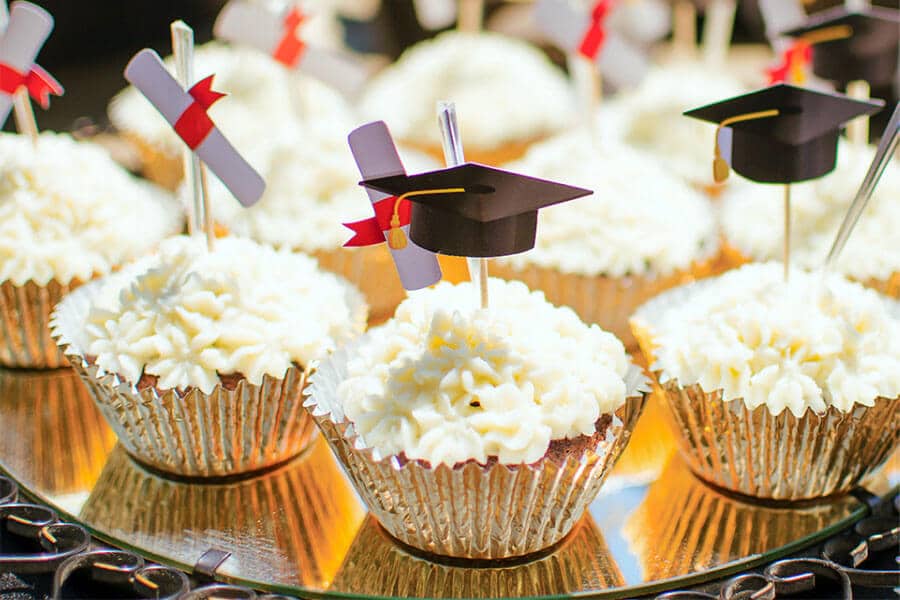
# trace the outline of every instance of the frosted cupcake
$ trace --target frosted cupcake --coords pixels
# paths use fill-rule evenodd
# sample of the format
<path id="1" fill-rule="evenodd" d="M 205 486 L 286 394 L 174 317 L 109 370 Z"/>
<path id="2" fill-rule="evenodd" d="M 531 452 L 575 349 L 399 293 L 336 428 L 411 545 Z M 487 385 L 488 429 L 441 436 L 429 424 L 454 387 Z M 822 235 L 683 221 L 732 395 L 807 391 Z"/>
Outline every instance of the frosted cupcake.
<path id="1" fill-rule="evenodd" d="M 767 263 L 744 266 L 723 276 L 667 292 L 644 305 L 631 321 L 644 352 L 664 390 L 679 434 L 682 452 L 694 472 L 717 485 L 751 496 L 785 500 L 813 498 L 845 492 L 885 460 L 900 440 L 900 308 L 896 302 L 835 275 L 825 276 L 793 269 L 786 284 L 781 264 Z"/>
<path id="2" fill-rule="evenodd" d="M 489 285 L 493 308 L 480 310 L 472 284 L 441 284 L 413 295 L 399 306 L 395 318 L 321 364 L 312 376 L 306 404 L 363 498 L 383 527 L 402 543 L 430 554 L 476 559 L 497 559 L 530 554 L 559 542 L 571 530 L 595 495 L 624 447 L 643 405 L 641 371 L 630 365 L 622 344 L 612 335 L 580 321 L 571 309 L 555 307 L 520 283 L 491 279 Z"/>
<path id="3" fill-rule="evenodd" d="M 181 236 L 164 241 L 157 254 L 112 277 L 84 287 L 61 303 L 54 315 L 54 337 L 91 389 L 92 395 L 128 452 L 145 464 L 161 471 L 190 476 L 220 476 L 233 475 L 269 467 L 293 457 L 305 446 L 313 429 L 300 404 L 310 361 L 364 330 L 365 308 L 359 293 L 335 276 L 319 271 L 314 260 L 302 255 L 276 251 L 245 239 L 223 237 L 209 253 L 203 239 Z"/>
<path id="4" fill-rule="evenodd" d="M 652 157 L 623 146 L 593 139 L 588 133 L 578 132 L 564 135 L 536 146 L 513 168 L 540 177 L 566 181 L 595 191 L 592 196 L 543 210 L 539 215 L 540 234 L 534 249 L 530 252 L 499 260 L 494 272 L 504 277 L 520 279 L 530 287 L 543 290 L 551 302 L 571 306 L 586 321 L 598 324 L 618 337 L 629 347 L 637 346 L 628 326 L 628 319 L 638 306 L 661 291 L 711 273 L 718 268 L 719 241 L 712 207 L 704 196 L 656 165 Z"/>
<path id="5" fill-rule="evenodd" d="M 576 115 L 574 98 L 565 76 L 538 49 L 518 40 L 491 33 L 470 34 L 452 31 L 416 45 L 405 52 L 395 64 L 384 71 L 372 81 L 362 100 L 361 111 L 365 118 L 384 119 L 400 142 L 432 154 L 436 159 L 443 160 L 440 132 L 434 125 L 436 103 L 443 100 L 455 102 L 460 121 L 461 136 L 466 140 L 466 158 L 472 161 L 495 165 L 517 159 L 533 143 L 572 126 Z"/>
<path id="6" fill-rule="evenodd" d="M 306 123 L 308 135 L 314 135 L 317 140 L 325 136 L 316 133 L 333 131 L 331 124 L 336 118 L 345 127 L 344 119 L 351 120 L 351 110 L 339 93 L 316 80 L 290 72 L 271 58 L 254 49 L 227 46 L 215 41 L 197 48 L 195 56 L 195 80 L 215 74 L 215 89 L 228 94 L 230 101 L 216 103 L 208 111 L 211 118 L 254 167 L 260 168 L 268 160 L 270 141 L 293 130 L 293 126 L 301 122 Z M 114 126 L 136 145 L 141 154 L 145 176 L 169 189 L 176 189 L 183 176 L 182 156 L 185 146 L 171 127 L 151 104 L 134 87 L 129 87 L 114 98 L 109 107 L 109 116 Z M 309 143 L 309 138 L 296 137 L 294 143 Z M 165 62 L 174 73 L 171 57 Z"/>
<path id="7" fill-rule="evenodd" d="M 219 180 L 210 180 L 210 189 L 216 220 L 233 234 L 251 238 L 261 243 L 304 252 L 317 258 L 322 268 L 342 276 L 358 287 L 366 296 L 372 319 L 388 318 L 405 296 L 386 245 L 347 249 L 342 247 L 352 233 L 341 224 L 371 217 L 371 207 L 360 199 L 364 193 L 358 184 L 359 173 L 346 144 L 346 135 L 342 133 L 334 136 L 340 147 L 296 143 L 297 136 L 289 134 L 274 140 L 260 171 L 267 183 L 266 190 L 260 201 L 250 208 L 242 207 Z M 404 163 L 410 172 L 424 172 L 438 167 L 428 156 L 414 152 L 403 152 Z"/>
<path id="8" fill-rule="evenodd" d="M 50 337 L 49 321 L 52 308 L 66 293 L 85 282 L 108 274 L 120 265 L 153 249 L 163 238 L 179 231 L 182 225 L 182 215 L 177 203 L 162 190 L 134 178 L 115 164 L 104 150 L 91 144 L 75 142 L 69 135 L 44 132 L 34 145 L 29 137 L 0 133 L 0 320 L 0 365 L 11 367 L 46 368 L 68 364 Z"/>
<path id="9" fill-rule="evenodd" d="M 819 180 L 793 186 L 792 200 L 791 253 L 792 264 L 813 270 L 823 264 L 849 205 L 865 175 L 872 158 L 872 150 L 861 150 L 849 144 L 840 147 L 838 166 L 834 172 Z M 900 229 L 900 168 L 891 163 L 884 173 L 867 210 L 862 216 L 836 266 L 837 272 L 895 298 L 900 297 L 900 241 L 895 233 Z M 782 217 L 783 201 L 781 187 L 764 186 L 736 183 L 723 197 L 721 208 L 721 222 L 728 249 L 736 262 L 774 260 L 782 255 L 783 229 L 770 225 Z"/>

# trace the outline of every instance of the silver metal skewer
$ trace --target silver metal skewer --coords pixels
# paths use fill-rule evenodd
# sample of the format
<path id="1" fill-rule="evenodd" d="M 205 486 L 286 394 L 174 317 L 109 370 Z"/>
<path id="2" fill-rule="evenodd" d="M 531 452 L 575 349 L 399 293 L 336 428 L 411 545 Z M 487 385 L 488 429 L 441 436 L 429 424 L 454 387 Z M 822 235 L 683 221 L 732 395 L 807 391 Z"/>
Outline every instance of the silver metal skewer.
<path id="1" fill-rule="evenodd" d="M 462 141 L 460 137 L 454 102 L 438 102 L 438 117 L 442 135 L 443 149 L 446 163 L 448 167 L 456 166 L 465 163 Z M 467 258 L 467 264 L 471 281 L 479 284 L 481 307 L 485 309 L 489 307 L 488 286 L 488 260 L 484 258 Z"/>
<path id="2" fill-rule="evenodd" d="M 880 179 L 893 156 L 900 140 L 900 103 L 895 108 L 888 125 L 882 137 L 872 162 L 851 206 L 841 225 L 835 240 L 825 261 L 825 271 L 832 269 L 836 263 L 861 215 L 865 209 Z"/>

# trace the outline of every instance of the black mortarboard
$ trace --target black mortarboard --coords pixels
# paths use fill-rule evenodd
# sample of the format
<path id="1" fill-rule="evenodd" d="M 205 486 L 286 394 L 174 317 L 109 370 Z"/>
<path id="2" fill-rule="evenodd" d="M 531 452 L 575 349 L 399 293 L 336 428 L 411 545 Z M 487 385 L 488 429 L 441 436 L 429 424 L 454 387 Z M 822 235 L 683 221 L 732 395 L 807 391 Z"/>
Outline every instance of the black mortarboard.
<path id="1" fill-rule="evenodd" d="M 413 175 L 400 175 L 364 181 L 361 185 L 400 197 L 405 197 L 413 203 L 409 236 L 416 244 L 430 251 L 449 255 L 473 257 L 497 257 L 524 252 L 534 247 L 538 209 L 592 194 L 592 191 L 555 182 L 530 177 L 474 163 L 467 163 L 454 167 Z"/>
<path id="2" fill-rule="evenodd" d="M 688 116 L 718 124 L 719 128 L 730 127 L 732 132 L 730 167 L 741 175 L 754 181 L 770 183 L 792 183 L 820 177 L 834 169 L 840 130 L 845 123 L 861 115 L 871 115 L 881 110 L 884 102 L 855 100 L 841 94 L 821 92 L 784 84 L 780 84 L 685 112 Z M 721 160 L 717 132 L 716 143 L 717 163 Z M 717 181 L 721 179 L 718 164 L 716 168 Z"/>
<path id="3" fill-rule="evenodd" d="M 817 76 L 834 81 L 843 86 L 853 80 L 864 80 L 875 86 L 893 83 L 896 79 L 898 66 L 898 44 L 900 40 L 900 11 L 888 8 L 870 7 L 863 10 L 851 11 L 843 6 L 814 14 L 801 26 L 783 33 L 801 39 L 808 38 L 813 45 L 813 71 Z"/>

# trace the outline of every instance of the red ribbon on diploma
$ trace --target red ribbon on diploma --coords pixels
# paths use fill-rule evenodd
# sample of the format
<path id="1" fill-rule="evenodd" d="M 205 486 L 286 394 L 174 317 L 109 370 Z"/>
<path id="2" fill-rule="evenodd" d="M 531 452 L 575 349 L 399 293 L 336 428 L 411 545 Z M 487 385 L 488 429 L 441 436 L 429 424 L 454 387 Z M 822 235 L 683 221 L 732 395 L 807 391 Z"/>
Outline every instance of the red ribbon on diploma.
<path id="1" fill-rule="evenodd" d="M 24 74 L 4 63 L 0 63 L 0 94 L 12 95 L 21 87 L 26 87 L 31 97 L 45 109 L 49 108 L 50 102 L 50 95 L 60 96 L 64 93 L 64 89 L 58 81 L 38 65 L 34 65 L 28 73 Z"/>
<path id="2" fill-rule="evenodd" d="M 805 75 L 805 67 L 812 61 L 812 47 L 810 43 L 803 40 L 796 40 L 782 53 L 782 62 L 778 65 L 774 67 L 766 69 L 769 85 L 790 81 L 793 83 L 800 84 L 804 83 Z"/>
<path id="3" fill-rule="evenodd" d="M 390 223 L 394 210 L 394 205 L 397 200 L 397 196 L 391 196 L 377 202 L 373 206 L 375 213 L 374 217 L 351 223 L 344 223 L 344 226 L 354 231 L 354 237 L 344 244 L 344 247 L 356 247 L 376 245 L 385 242 L 384 233 L 392 228 Z M 411 203 L 404 199 L 398 206 L 399 226 L 403 227 L 410 223 Z"/>
<path id="4" fill-rule="evenodd" d="M 176 132 L 192 151 L 196 149 L 206 138 L 215 126 L 206 110 L 227 94 L 214 91 L 211 88 L 213 81 L 214 75 L 210 75 L 197 83 L 187 91 L 195 100 L 182 114 L 175 123 L 174 128 Z"/>
<path id="5" fill-rule="evenodd" d="M 614 0 L 600 0 L 595 3 L 591 13 L 591 22 L 589 27 L 582 39 L 578 49 L 579 53 L 592 61 L 595 60 L 602 47 L 606 37 L 604 25 L 605 20 L 611 10 Z"/>
<path id="6" fill-rule="evenodd" d="M 295 6 L 285 17 L 283 22 L 284 32 L 283 36 L 273 52 L 273 58 L 279 62 L 291 68 L 295 67 L 299 60 L 305 48 L 305 44 L 300 38 L 296 30 L 306 18 L 300 8 Z"/>

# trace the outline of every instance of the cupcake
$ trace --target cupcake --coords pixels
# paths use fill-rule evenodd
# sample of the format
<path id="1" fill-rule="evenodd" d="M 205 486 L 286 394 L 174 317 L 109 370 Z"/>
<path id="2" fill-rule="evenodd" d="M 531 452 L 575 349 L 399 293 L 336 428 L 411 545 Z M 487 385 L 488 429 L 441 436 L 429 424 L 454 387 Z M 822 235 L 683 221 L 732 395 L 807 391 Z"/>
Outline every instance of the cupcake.
<path id="1" fill-rule="evenodd" d="M 255 168 L 259 169 L 268 161 L 272 141 L 296 131 L 296 126 L 303 125 L 305 137 L 294 136 L 294 144 L 310 144 L 310 136 L 319 140 L 332 132 L 332 120 L 351 121 L 351 110 L 339 93 L 314 79 L 290 72 L 273 59 L 254 49 L 228 46 L 214 41 L 197 48 L 195 56 L 195 80 L 214 74 L 216 90 L 227 93 L 230 101 L 217 103 L 207 110 L 214 122 Z M 186 146 L 157 110 L 132 86 L 115 96 L 109 107 L 109 115 L 113 125 L 141 152 L 144 176 L 168 189 L 175 190 L 183 177 L 183 153 Z M 171 56 L 165 63 L 174 70 Z"/>
<path id="2" fill-rule="evenodd" d="M 539 215 L 540 234 L 533 251 L 498 260 L 494 272 L 499 276 L 523 280 L 529 287 L 543 290 L 551 302 L 571 306 L 585 321 L 598 324 L 618 337 L 630 348 L 637 346 L 628 326 L 628 319 L 638 306 L 661 291 L 715 272 L 718 267 L 719 241 L 713 210 L 706 198 L 656 165 L 652 157 L 623 146 L 592 138 L 586 131 L 563 135 L 536 146 L 520 162 L 510 167 L 535 176 L 562 180 L 595 190 L 594 195 L 543 210 Z"/>
<path id="3" fill-rule="evenodd" d="M 155 255 L 110 278 L 83 287 L 60 304 L 54 314 L 54 337 L 87 384 L 102 412 L 130 454 L 153 469 L 183 476 L 211 477 L 235 475 L 274 466 L 300 453 L 314 429 L 300 404 L 310 361 L 365 329 L 365 306 L 357 291 L 337 277 L 320 271 L 313 258 L 275 250 L 241 238 L 222 238 L 209 252 L 204 239 L 180 236 L 165 241 Z"/>
<path id="4" fill-rule="evenodd" d="M 351 249 L 342 247 L 352 233 L 341 224 L 370 217 L 372 208 L 364 200 L 365 194 L 358 184 L 359 173 L 345 142 L 347 126 L 339 135 L 337 125 L 333 130 L 333 139 L 341 144 L 337 147 L 328 144 L 297 144 L 300 134 L 281 135 L 271 144 L 267 159 L 258 167 L 267 183 L 266 190 L 260 201 L 250 208 L 243 208 L 219 180 L 210 179 L 209 186 L 215 220 L 233 234 L 248 237 L 260 243 L 307 253 L 317 258 L 322 268 L 342 276 L 358 287 L 365 296 L 370 308 L 370 317 L 374 320 L 389 318 L 404 295 L 386 244 Z M 438 167 L 431 158 L 414 151 L 403 151 L 404 163 L 411 172 L 427 171 Z M 181 197 L 186 198 L 186 189 Z"/>
<path id="5" fill-rule="evenodd" d="M 612 335 L 580 321 L 571 309 L 551 306 L 540 292 L 530 292 L 522 283 L 489 280 L 490 309 L 478 308 L 477 290 L 469 283 L 454 285 L 444 282 L 416 293 L 400 305 L 394 318 L 321 363 L 310 379 L 306 405 L 369 508 L 389 534 L 407 546 L 428 554 L 471 559 L 498 559 L 528 555 L 556 544 L 569 533 L 597 492 L 625 445 L 642 407 L 644 379 L 639 369 L 630 365 L 622 344 Z"/>
<path id="6" fill-rule="evenodd" d="M 369 120 L 384 119 L 400 143 L 425 151 L 443 161 L 442 143 L 439 130 L 434 127 L 437 101 L 455 101 L 460 121 L 460 132 L 466 143 L 466 158 L 471 161 L 494 165 L 517 159 L 533 143 L 570 127 L 575 123 L 576 107 L 574 97 L 564 74 L 536 48 L 515 39 L 488 32 L 475 34 L 452 31 L 420 43 L 407 50 L 394 65 L 386 69 L 373 80 L 362 98 L 360 110 Z"/>
<path id="7" fill-rule="evenodd" d="M 888 458 L 900 439 L 900 307 L 897 302 L 838 276 L 793 270 L 785 283 L 782 265 L 776 263 L 749 264 L 719 277 L 666 292 L 639 309 L 631 321 L 643 351 L 667 397 L 683 455 L 694 473 L 718 486 L 750 496 L 780 500 L 798 500 L 844 493 Z"/>
<path id="8" fill-rule="evenodd" d="M 26 136 L 0 133 L 0 328 L 0 365 L 9 367 L 54 368 L 68 363 L 50 336 L 49 323 L 51 309 L 64 295 L 84 282 L 109 274 L 120 265 L 153 249 L 159 241 L 181 229 L 182 214 L 169 194 L 132 177 L 115 164 L 104 150 L 92 144 L 75 142 L 69 135 L 44 132 L 35 144 Z"/>
<path id="9" fill-rule="evenodd" d="M 844 143 L 840 148 L 838 165 L 835 171 L 821 179 L 793 186 L 791 224 L 791 263 L 803 268 L 814 269 L 821 265 L 828 253 L 847 211 L 872 160 L 872 151 Z M 888 165 L 866 210 L 862 215 L 835 268 L 847 277 L 895 298 L 900 298 L 900 245 L 896 233 L 900 227 L 900 168 L 894 163 Z M 782 254 L 784 230 L 771 224 L 783 218 L 783 195 L 780 187 L 735 183 L 723 197 L 721 205 L 721 220 L 724 237 L 735 262 L 778 260 Z"/>

